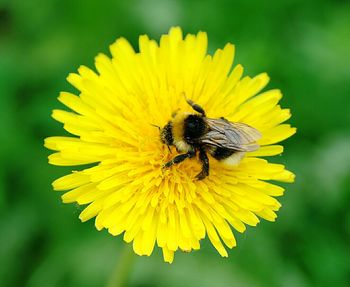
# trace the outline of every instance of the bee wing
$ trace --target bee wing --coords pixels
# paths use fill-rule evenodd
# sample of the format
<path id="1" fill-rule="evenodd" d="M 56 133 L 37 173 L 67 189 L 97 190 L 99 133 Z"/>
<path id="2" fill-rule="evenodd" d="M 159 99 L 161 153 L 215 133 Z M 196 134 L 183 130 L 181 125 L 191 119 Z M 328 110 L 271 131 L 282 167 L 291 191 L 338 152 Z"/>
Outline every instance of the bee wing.
<path id="1" fill-rule="evenodd" d="M 226 148 L 231 149 L 238 151 L 253 151 L 257 150 L 260 146 L 255 142 L 260 139 L 262 135 L 259 131 L 252 127 L 246 124 L 242 123 L 235 122 L 231 122 L 223 118 L 217 119 L 213 119 L 207 118 L 206 123 L 208 124 L 209 130 L 201 139 L 202 143 L 213 146 Z"/>

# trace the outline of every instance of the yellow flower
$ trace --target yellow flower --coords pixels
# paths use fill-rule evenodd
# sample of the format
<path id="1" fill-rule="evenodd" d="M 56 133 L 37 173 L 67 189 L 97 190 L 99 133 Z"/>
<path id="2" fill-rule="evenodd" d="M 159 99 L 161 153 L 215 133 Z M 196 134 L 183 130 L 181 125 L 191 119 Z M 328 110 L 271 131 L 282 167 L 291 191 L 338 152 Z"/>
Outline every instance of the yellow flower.
<path id="1" fill-rule="evenodd" d="M 287 124 L 281 124 L 291 117 L 289 109 L 283 109 L 277 104 L 282 96 L 280 90 L 271 90 L 260 93 L 270 79 L 265 73 L 252 78 L 246 76 L 242 78 L 243 68 L 237 64 L 231 71 L 234 55 L 234 45 L 228 44 L 222 49 L 218 49 L 213 56 L 207 55 L 207 35 L 203 32 L 183 38 L 181 28 L 170 28 L 169 34 L 161 36 L 160 44 L 144 35 L 139 38 L 139 52 L 135 52 L 126 39 L 120 38 L 110 46 L 112 59 L 100 53 L 95 60 L 97 73 L 84 66 L 79 67 L 78 74 L 70 74 L 67 79 L 79 92 L 79 96 L 63 91 L 58 99 L 73 111 L 54 110 L 52 115 L 54 119 L 64 124 L 64 129 L 75 137 L 50 137 L 45 140 L 45 146 L 55 152 L 49 156 L 49 163 L 61 166 L 74 166 L 96 164 L 53 181 L 54 190 L 68 191 L 62 195 L 63 203 L 76 202 L 81 205 L 88 205 L 79 216 L 83 222 L 95 217 L 95 225 L 98 230 L 105 228 L 113 235 L 123 234 L 125 242 L 133 242 L 133 248 L 136 254 L 150 256 L 156 243 L 162 249 L 165 262 L 172 262 L 176 250 L 190 251 L 200 249 L 200 241 L 207 236 L 222 257 L 228 257 L 224 244 L 230 249 L 237 244 L 231 228 L 244 233 L 246 225 L 255 226 L 259 221 L 259 217 L 271 221 L 275 221 L 277 209 L 282 205 L 274 198 L 283 194 L 284 189 L 265 180 L 293 182 L 295 176 L 280 164 L 274 164 L 258 157 L 274 156 L 282 153 L 284 147 L 275 144 L 293 135 L 296 129 Z M 194 179 L 202 167 L 197 159 L 189 159 L 164 171 L 161 166 L 178 154 L 173 147 L 171 152 L 160 140 L 159 130 L 152 125 L 165 126 L 175 110 L 192 111 L 184 99 L 184 94 L 205 109 L 208 117 L 215 118 L 224 117 L 231 121 L 249 124 L 260 131 L 263 136 L 259 141 L 260 149 L 247 154 L 237 166 L 231 167 L 210 158 L 210 175 L 200 182 Z"/>

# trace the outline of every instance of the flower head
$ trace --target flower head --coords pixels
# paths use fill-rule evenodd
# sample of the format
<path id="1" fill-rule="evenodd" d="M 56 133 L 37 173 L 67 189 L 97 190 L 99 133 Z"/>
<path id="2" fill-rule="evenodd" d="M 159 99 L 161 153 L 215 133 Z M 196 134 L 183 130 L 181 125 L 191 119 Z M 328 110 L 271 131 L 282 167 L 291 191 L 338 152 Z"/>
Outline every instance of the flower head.
<path id="1" fill-rule="evenodd" d="M 261 218 L 271 221 L 275 220 L 277 211 L 281 205 L 275 197 L 282 195 L 284 189 L 265 180 L 293 182 L 295 176 L 280 164 L 274 164 L 259 158 L 281 154 L 284 147 L 275 144 L 294 134 L 296 130 L 284 122 L 290 118 L 290 110 L 279 107 L 278 103 L 282 96 L 280 90 L 271 90 L 260 93 L 269 81 L 268 76 L 264 73 L 252 78 L 246 76 L 242 78 L 243 69 L 240 64 L 233 67 L 234 45 L 228 44 L 222 49 L 218 49 L 213 56 L 207 54 L 207 35 L 203 32 L 183 38 L 181 28 L 175 27 L 160 38 L 160 44 L 144 35 L 139 38 L 139 53 L 122 37 L 110 46 L 112 58 L 100 53 L 96 58 L 96 72 L 84 66 L 79 67 L 77 74 L 69 74 L 68 81 L 80 91 L 78 95 L 62 91 L 58 99 L 72 111 L 54 110 L 52 115 L 54 119 L 64 124 L 64 128 L 73 137 L 50 137 L 45 140 L 45 146 L 55 152 L 49 156 L 49 163 L 61 166 L 75 166 L 94 164 L 53 181 L 54 190 L 65 191 L 62 197 L 64 203 L 76 202 L 86 206 L 79 217 L 84 222 L 94 217 L 97 230 L 105 228 L 113 235 L 123 234 L 125 242 L 133 242 L 133 250 L 140 255 L 150 255 L 156 243 L 162 249 L 165 261 L 172 262 L 176 250 L 188 251 L 200 249 L 200 241 L 207 236 L 221 256 L 228 256 L 225 246 L 232 248 L 237 244 L 231 228 L 244 233 L 246 225 L 255 226 Z M 194 180 L 201 168 L 201 164 L 195 157 L 165 170 L 161 167 L 178 153 L 175 148 L 169 149 L 160 139 L 159 130 L 153 126 L 164 126 L 170 119 L 175 110 L 192 111 L 184 99 L 183 95 L 204 107 L 208 117 L 217 118 L 224 117 L 233 122 L 245 123 L 260 131 L 262 137 L 259 141 L 260 149 L 247 153 L 236 166 L 228 166 L 210 157 L 210 175 L 202 180 Z"/>

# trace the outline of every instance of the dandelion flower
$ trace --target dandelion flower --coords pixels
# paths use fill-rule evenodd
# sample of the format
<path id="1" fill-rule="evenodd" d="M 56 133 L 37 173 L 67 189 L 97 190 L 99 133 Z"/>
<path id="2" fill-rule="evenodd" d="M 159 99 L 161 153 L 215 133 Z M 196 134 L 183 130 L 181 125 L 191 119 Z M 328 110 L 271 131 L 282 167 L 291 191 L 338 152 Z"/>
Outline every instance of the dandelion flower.
<path id="1" fill-rule="evenodd" d="M 294 175 L 282 165 L 271 163 L 261 158 L 281 154 L 284 147 L 275 144 L 295 134 L 296 129 L 287 124 L 282 124 L 291 117 L 289 109 L 283 109 L 277 104 L 283 95 L 277 89 L 261 92 L 270 79 L 264 72 L 255 77 L 242 76 L 243 68 L 240 64 L 232 67 L 235 50 L 233 44 L 228 44 L 222 49 L 218 49 L 213 56 L 207 54 L 207 34 L 203 32 L 183 37 L 181 29 L 177 26 L 161 37 L 159 44 L 145 35 L 139 37 L 139 52 L 135 51 L 125 38 L 120 38 L 110 46 L 112 58 L 100 53 L 95 60 L 96 72 L 83 65 L 66 79 L 79 91 L 77 95 L 62 91 L 57 99 L 72 111 L 54 110 L 51 117 L 64 124 L 64 129 L 74 136 L 48 137 L 44 146 L 56 152 L 49 156 L 49 164 L 61 166 L 84 166 L 78 170 L 53 181 L 53 189 L 66 192 L 61 196 L 64 203 L 76 202 L 85 206 L 79 217 L 83 222 L 95 217 L 95 225 L 98 230 L 106 229 L 114 236 L 122 234 L 125 241 L 132 244 L 135 254 L 150 256 L 156 243 L 162 250 L 165 262 L 172 262 L 176 250 L 188 251 L 200 249 L 200 242 L 207 236 L 220 255 L 224 257 L 229 256 L 225 247 L 232 248 L 237 245 L 232 229 L 243 233 L 247 225 L 255 227 L 261 218 L 273 222 L 281 205 L 275 197 L 282 196 L 284 189 L 267 181 L 294 182 Z M 178 153 L 174 148 L 170 149 L 160 141 L 159 132 L 153 125 L 164 126 L 176 109 L 193 112 L 184 99 L 183 94 L 205 108 L 208 117 L 215 118 L 224 117 L 233 122 L 245 123 L 260 131 L 262 137 L 259 141 L 260 148 L 256 151 L 247 153 L 237 166 L 227 166 L 210 157 L 210 175 L 201 181 L 195 179 L 202 166 L 196 158 L 189 159 L 164 171 L 161 167 Z"/>

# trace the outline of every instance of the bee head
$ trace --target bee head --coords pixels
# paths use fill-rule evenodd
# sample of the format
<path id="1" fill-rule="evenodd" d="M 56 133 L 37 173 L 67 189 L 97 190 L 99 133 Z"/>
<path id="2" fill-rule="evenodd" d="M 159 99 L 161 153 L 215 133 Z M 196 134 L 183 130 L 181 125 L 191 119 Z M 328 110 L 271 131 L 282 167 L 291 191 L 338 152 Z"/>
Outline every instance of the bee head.
<path id="1" fill-rule="evenodd" d="M 169 146 L 169 145 L 173 145 L 173 139 L 172 128 L 172 124 L 173 123 L 169 122 L 160 130 L 160 137 L 162 142 Z"/>

